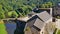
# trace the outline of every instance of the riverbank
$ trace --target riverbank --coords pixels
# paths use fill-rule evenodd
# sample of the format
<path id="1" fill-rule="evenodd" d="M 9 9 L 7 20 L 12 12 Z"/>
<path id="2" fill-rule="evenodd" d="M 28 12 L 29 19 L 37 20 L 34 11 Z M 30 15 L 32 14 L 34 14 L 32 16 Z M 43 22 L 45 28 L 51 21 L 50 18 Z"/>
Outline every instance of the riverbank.
<path id="1" fill-rule="evenodd" d="M 6 28 L 4 23 L 1 19 L 0 24 L 0 34 L 7 34 Z"/>

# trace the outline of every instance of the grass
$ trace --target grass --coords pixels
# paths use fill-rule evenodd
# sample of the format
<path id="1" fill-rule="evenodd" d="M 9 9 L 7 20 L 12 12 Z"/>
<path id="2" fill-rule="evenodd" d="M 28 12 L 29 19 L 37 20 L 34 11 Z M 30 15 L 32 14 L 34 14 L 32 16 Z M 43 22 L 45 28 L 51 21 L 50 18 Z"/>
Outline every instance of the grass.
<path id="1" fill-rule="evenodd" d="M 0 34 L 7 34 L 6 28 L 3 22 L 4 21 L 0 21 Z"/>
<path id="2" fill-rule="evenodd" d="M 60 34 L 60 29 L 57 29 L 56 34 Z"/>
<path id="3" fill-rule="evenodd" d="M 60 34 L 60 30 L 58 30 L 57 34 Z"/>

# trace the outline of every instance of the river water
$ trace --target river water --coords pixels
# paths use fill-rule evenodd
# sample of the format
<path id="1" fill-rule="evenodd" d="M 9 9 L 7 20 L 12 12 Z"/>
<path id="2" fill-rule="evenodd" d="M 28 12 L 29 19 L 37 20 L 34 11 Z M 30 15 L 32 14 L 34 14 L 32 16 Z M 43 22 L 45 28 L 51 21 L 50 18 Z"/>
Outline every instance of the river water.
<path id="1" fill-rule="evenodd" d="M 11 21 L 9 22 L 8 20 L 8 23 L 5 23 L 6 29 L 8 33 L 9 34 L 24 34 L 24 31 L 25 25 L 27 23 L 23 22 L 22 22 L 18 20 L 16 21 Z"/>

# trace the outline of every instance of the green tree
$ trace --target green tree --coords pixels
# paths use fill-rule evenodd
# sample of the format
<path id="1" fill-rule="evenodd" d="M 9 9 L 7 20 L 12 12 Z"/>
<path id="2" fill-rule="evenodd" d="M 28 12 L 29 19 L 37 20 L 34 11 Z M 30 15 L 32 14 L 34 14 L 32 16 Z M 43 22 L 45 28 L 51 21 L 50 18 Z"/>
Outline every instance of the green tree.
<path id="1" fill-rule="evenodd" d="M 49 7 L 49 8 L 53 7 L 53 3 L 51 2 L 47 2 L 47 3 Z"/>
<path id="2" fill-rule="evenodd" d="M 5 18 L 4 11 L 2 9 L 2 5 L 0 5 L 0 19 L 1 19 Z"/>
<path id="3" fill-rule="evenodd" d="M 53 6 L 52 2 L 46 2 L 40 6 L 42 7 L 40 8 L 52 8 Z"/>
<path id="4" fill-rule="evenodd" d="M 0 13 L 0 19 L 6 18 L 5 17 L 4 13 Z"/>
<path id="5" fill-rule="evenodd" d="M 12 16 L 13 18 L 17 18 L 18 16 L 18 14 L 14 11 L 13 13 L 12 11 Z"/>
<path id="6" fill-rule="evenodd" d="M 17 18 L 18 17 L 18 13 L 17 15 L 16 11 L 11 11 L 9 12 L 8 13 L 8 17 L 13 18 Z"/>
<path id="7" fill-rule="evenodd" d="M 9 18 L 7 14 L 9 13 L 10 15 L 10 11 L 16 11 L 16 10 L 21 8 L 22 10 L 23 11 L 19 11 L 17 12 L 21 15 L 18 16 L 23 16 L 23 17 L 30 13 L 32 9 L 36 7 L 38 5 L 40 5 L 41 8 L 50 8 L 54 6 L 59 2 L 60 2 L 60 0 L 0 0 L 0 13 L 4 15 L 6 17 L 4 18 Z M 14 13 L 14 15 L 15 15 L 15 14 Z"/>
<path id="8" fill-rule="evenodd" d="M 7 14 L 9 18 L 12 16 L 12 12 L 8 12 L 8 14 Z"/>

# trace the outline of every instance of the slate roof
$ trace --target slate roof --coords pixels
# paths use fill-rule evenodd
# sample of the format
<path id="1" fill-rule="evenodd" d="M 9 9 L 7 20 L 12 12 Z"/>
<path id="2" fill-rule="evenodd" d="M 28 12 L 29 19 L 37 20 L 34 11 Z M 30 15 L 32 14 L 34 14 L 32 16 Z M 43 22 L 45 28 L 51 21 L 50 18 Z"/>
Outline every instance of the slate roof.
<path id="1" fill-rule="evenodd" d="M 49 20 L 49 18 L 50 20 L 52 16 L 48 14 L 49 13 L 45 11 L 43 12 L 42 12 L 38 14 L 37 14 L 31 18 L 27 21 L 27 26 L 31 26 L 30 27 L 34 25 L 35 26 L 40 29 L 43 27 L 44 23 L 45 22 Z"/>
<path id="2" fill-rule="evenodd" d="M 35 27 L 35 29 L 39 31 L 42 27 L 43 27 L 44 23 L 41 19 L 38 19 L 40 18 L 36 15 L 34 16 L 29 20 L 28 21 L 25 28 L 29 26 L 29 27 L 33 27 L 33 30 Z M 36 24 L 37 24 L 37 25 L 36 26 Z"/>
<path id="3" fill-rule="evenodd" d="M 36 15 L 43 21 L 45 22 L 50 19 L 51 19 L 52 16 L 46 11 L 43 11 L 43 12 L 32 15 L 32 17 L 28 18 L 30 17 L 20 18 L 17 19 L 23 21 L 27 22 L 31 20 L 33 16 L 34 18 L 34 15 L 36 18 Z"/>
<path id="4" fill-rule="evenodd" d="M 27 21 L 26 26 L 27 28 L 27 26 L 32 27 L 35 22 L 37 18 L 36 14 L 35 16 L 34 16 L 30 19 Z"/>
<path id="5" fill-rule="evenodd" d="M 46 11 L 42 12 L 36 15 L 45 22 L 52 18 L 53 17 L 49 14 L 47 13 L 49 12 Z"/>
<path id="6" fill-rule="evenodd" d="M 25 28 L 28 27 L 30 27 L 32 32 L 35 32 L 36 33 L 40 31 L 44 26 L 44 25 L 46 22 L 47 21 L 50 19 L 51 19 L 52 16 L 47 13 L 49 12 L 44 11 L 38 14 L 34 14 L 36 15 L 32 17 L 27 21 Z"/>
<path id="7" fill-rule="evenodd" d="M 37 18 L 34 24 L 34 26 L 35 26 L 40 29 L 42 29 L 43 25 L 44 27 L 44 22 L 43 22 Z"/>

